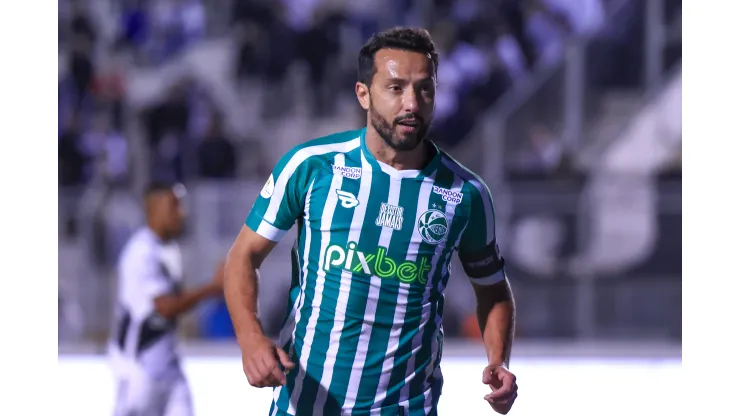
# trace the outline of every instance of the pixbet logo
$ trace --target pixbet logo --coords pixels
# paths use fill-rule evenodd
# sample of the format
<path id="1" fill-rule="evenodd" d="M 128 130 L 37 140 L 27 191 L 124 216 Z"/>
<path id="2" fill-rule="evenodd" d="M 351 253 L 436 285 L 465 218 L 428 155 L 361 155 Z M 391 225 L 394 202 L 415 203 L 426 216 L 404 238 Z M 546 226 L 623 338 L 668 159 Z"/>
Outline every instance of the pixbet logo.
<path id="1" fill-rule="evenodd" d="M 395 278 L 404 283 L 410 283 L 417 281 L 422 284 L 426 284 L 431 267 L 428 258 L 423 256 L 415 262 L 409 261 L 399 262 L 387 256 L 387 248 L 380 246 L 374 254 L 368 254 L 356 250 L 357 246 L 356 242 L 350 242 L 346 248 L 338 245 L 331 245 L 325 250 L 323 269 L 328 272 L 333 267 L 338 267 L 356 274 L 373 275 L 383 278 Z"/>

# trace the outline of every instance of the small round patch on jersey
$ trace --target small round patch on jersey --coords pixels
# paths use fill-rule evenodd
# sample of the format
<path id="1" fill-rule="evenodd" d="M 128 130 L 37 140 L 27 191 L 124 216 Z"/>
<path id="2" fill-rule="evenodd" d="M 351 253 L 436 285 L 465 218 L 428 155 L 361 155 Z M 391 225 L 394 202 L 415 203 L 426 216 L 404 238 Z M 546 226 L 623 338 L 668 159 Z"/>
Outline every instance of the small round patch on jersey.
<path id="1" fill-rule="evenodd" d="M 264 198 L 270 198 L 272 195 L 274 191 L 274 184 L 273 175 L 271 174 L 262 189 L 260 193 L 260 195 Z"/>
<path id="2" fill-rule="evenodd" d="M 437 244 L 445 238 L 448 232 L 448 224 L 445 213 L 433 209 L 425 212 L 420 216 L 417 225 L 419 233 L 424 241 L 430 244 Z"/>

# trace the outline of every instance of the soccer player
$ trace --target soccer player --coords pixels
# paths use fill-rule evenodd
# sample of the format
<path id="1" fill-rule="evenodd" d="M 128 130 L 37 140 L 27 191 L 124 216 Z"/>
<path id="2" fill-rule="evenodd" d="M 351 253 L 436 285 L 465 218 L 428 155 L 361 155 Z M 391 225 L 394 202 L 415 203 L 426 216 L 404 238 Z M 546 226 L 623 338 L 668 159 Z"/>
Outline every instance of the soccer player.
<path id="1" fill-rule="evenodd" d="M 484 397 L 498 413 L 507 414 L 518 394 L 514 375 L 507 369 L 513 334 L 514 304 L 494 232 L 494 211 L 491 196 L 483 181 L 426 139 L 434 109 L 438 55 L 427 30 L 397 27 L 373 36 L 360 51 L 356 97 L 367 113 L 367 127 L 312 140 L 296 147 L 281 158 L 259 195 L 226 259 L 225 294 L 242 355 L 244 373 L 253 387 L 275 387 L 270 415 L 436 415 L 443 382 L 440 366 L 443 339 L 442 318 L 450 258 L 456 250 L 476 293 L 478 316 L 489 364 L 484 370 L 482 380 L 493 391 Z M 258 268 L 279 240 L 295 223 L 299 234 L 292 253 L 293 275 L 286 320 L 277 346 L 263 334 L 258 315 Z"/>
<path id="2" fill-rule="evenodd" d="M 145 197 L 146 225 L 134 233 L 123 250 L 118 264 L 118 293 L 116 323 L 109 345 L 109 357 L 118 388 L 115 409 L 115 416 L 188 416 L 193 414 L 189 387 L 180 365 L 176 345 L 177 318 L 203 300 L 223 294 L 223 266 L 217 270 L 211 282 L 195 289 L 185 290 L 181 289 L 182 267 L 180 252 L 176 240 L 182 233 L 184 221 L 181 199 L 184 194 L 183 186 L 156 182 L 148 187 Z"/>

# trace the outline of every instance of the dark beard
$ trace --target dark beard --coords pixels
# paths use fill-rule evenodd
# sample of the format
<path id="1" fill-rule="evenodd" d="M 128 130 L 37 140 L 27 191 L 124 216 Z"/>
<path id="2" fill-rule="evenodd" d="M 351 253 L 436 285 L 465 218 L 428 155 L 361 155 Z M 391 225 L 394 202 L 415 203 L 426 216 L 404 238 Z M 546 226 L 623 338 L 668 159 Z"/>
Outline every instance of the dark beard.
<path id="1" fill-rule="evenodd" d="M 371 123 L 373 127 L 388 146 L 397 151 L 409 151 L 415 149 L 423 140 L 427 136 L 429 129 L 429 125 L 424 123 L 423 120 L 419 119 L 421 125 L 417 133 L 413 136 L 406 138 L 401 138 L 395 135 L 393 130 L 396 124 L 404 119 L 403 117 L 397 118 L 392 125 L 387 122 L 377 113 L 374 110 L 371 101 L 370 109 Z"/>

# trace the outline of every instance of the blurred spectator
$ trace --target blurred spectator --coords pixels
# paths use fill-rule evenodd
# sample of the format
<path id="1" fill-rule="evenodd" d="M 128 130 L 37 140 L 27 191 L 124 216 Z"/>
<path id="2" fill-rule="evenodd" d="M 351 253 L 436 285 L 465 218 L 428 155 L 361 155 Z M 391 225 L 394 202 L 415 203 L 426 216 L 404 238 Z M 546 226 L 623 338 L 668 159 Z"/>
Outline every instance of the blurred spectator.
<path id="1" fill-rule="evenodd" d="M 285 84 L 287 74 L 296 56 L 293 32 L 287 21 L 288 17 L 283 5 L 278 2 L 272 2 L 269 11 L 269 18 L 262 23 L 266 27 L 267 52 L 266 69 L 264 74 L 268 89 L 263 106 L 263 116 L 270 118 L 279 116 L 292 108 L 292 95 Z"/>
<path id="2" fill-rule="evenodd" d="M 96 31 L 87 13 L 85 2 L 81 0 L 76 0 L 71 3 L 71 13 L 70 30 L 73 37 L 80 37 L 91 43 L 95 43 L 97 37 L 96 35 Z"/>
<path id="3" fill-rule="evenodd" d="M 564 150 L 561 140 L 551 131 L 542 125 L 536 124 L 530 130 L 528 139 L 518 158 L 518 169 L 525 172 L 530 173 L 544 174 L 551 173 L 559 167 L 562 160 Z"/>
<path id="4" fill-rule="evenodd" d="M 83 36 L 77 36 L 72 39 L 71 49 L 69 57 L 69 68 L 68 72 L 71 77 L 72 85 L 73 105 L 76 110 L 80 110 L 85 101 L 88 96 L 89 90 L 94 74 L 95 70 L 91 54 L 93 47 L 91 40 Z"/>
<path id="5" fill-rule="evenodd" d="M 571 27 L 566 17 L 558 10 L 554 10 L 550 9 L 543 4 L 541 0 L 527 0 L 525 8 L 526 23 L 525 24 L 527 36 L 530 38 L 535 48 L 539 65 L 546 66 L 554 65 L 562 55 L 564 49 L 566 37 L 571 34 Z"/>
<path id="6" fill-rule="evenodd" d="M 70 117 L 66 127 L 59 138 L 58 143 L 59 184 L 59 186 L 77 186 L 82 184 L 85 180 L 85 170 L 88 159 L 83 150 L 81 142 L 81 129 L 79 115 L 76 113 Z"/>
<path id="7" fill-rule="evenodd" d="M 604 25 L 606 13 L 603 0 L 541 0 L 546 7 L 566 19 L 573 33 L 585 35 L 593 34 Z"/>
<path id="8" fill-rule="evenodd" d="M 128 150 L 126 140 L 122 133 L 113 127 L 111 112 L 102 110 L 98 112 L 92 124 L 92 128 L 83 137 L 83 142 L 86 155 L 93 163 L 91 175 L 103 178 L 110 186 L 124 185 L 127 178 L 128 172 Z"/>
<path id="9" fill-rule="evenodd" d="M 234 146 L 225 136 L 222 126 L 222 119 L 220 114 L 214 114 L 211 119 L 211 123 L 205 136 L 198 146 L 197 153 L 200 178 L 218 179 L 234 178 L 236 174 L 236 152 Z"/>
<path id="10" fill-rule="evenodd" d="M 146 112 L 147 126 L 149 141 L 151 145 L 156 146 L 163 138 L 167 133 L 172 132 L 182 136 L 186 135 L 190 114 L 188 102 L 189 85 L 187 81 L 181 81 L 169 88 L 163 102 L 156 104 Z"/>
<path id="11" fill-rule="evenodd" d="M 145 111 L 144 115 L 149 145 L 152 156 L 151 162 L 154 174 L 160 180 L 175 180 L 179 181 L 183 179 L 182 161 L 184 145 L 189 133 L 188 129 L 190 118 L 189 94 L 190 88 L 188 81 L 184 80 L 172 86 L 168 91 L 165 99 L 162 103 L 156 104 Z"/>
<path id="12" fill-rule="evenodd" d="M 118 42 L 120 46 L 131 48 L 135 50 L 143 47 L 149 38 L 150 30 L 150 18 L 146 7 L 148 0 L 125 0 L 122 5 L 121 18 L 121 37 Z"/>
<path id="13" fill-rule="evenodd" d="M 312 95 L 311 107 L 315 110 L 313 115 L 318 117 L 323 116 L 334 109 L 330 106 L 334 101 L 336 89 L 333 66 L 334 62 L 340 49 L 340 27 L 345 18 L 333 8 L 321 7 L 314 10 L 312 26 L 303 33 L 297 31 L 299 58 L 307 64 L 309 71 L 309 86 L 308 90 Z M 327 77 L 327 71 L 331 71 L 331 76 Z"/>
<path id="14" fill-rule="evenodd" d="M 525 55 L 521 47 L 513 33 L 510 26 L 503 20 L 499 20 L 495 26 L 496 37 L 495 44 L 496 53 L 511 80 L 516 81 L 523 79 L 528 73 L 527 63 Z"/>

